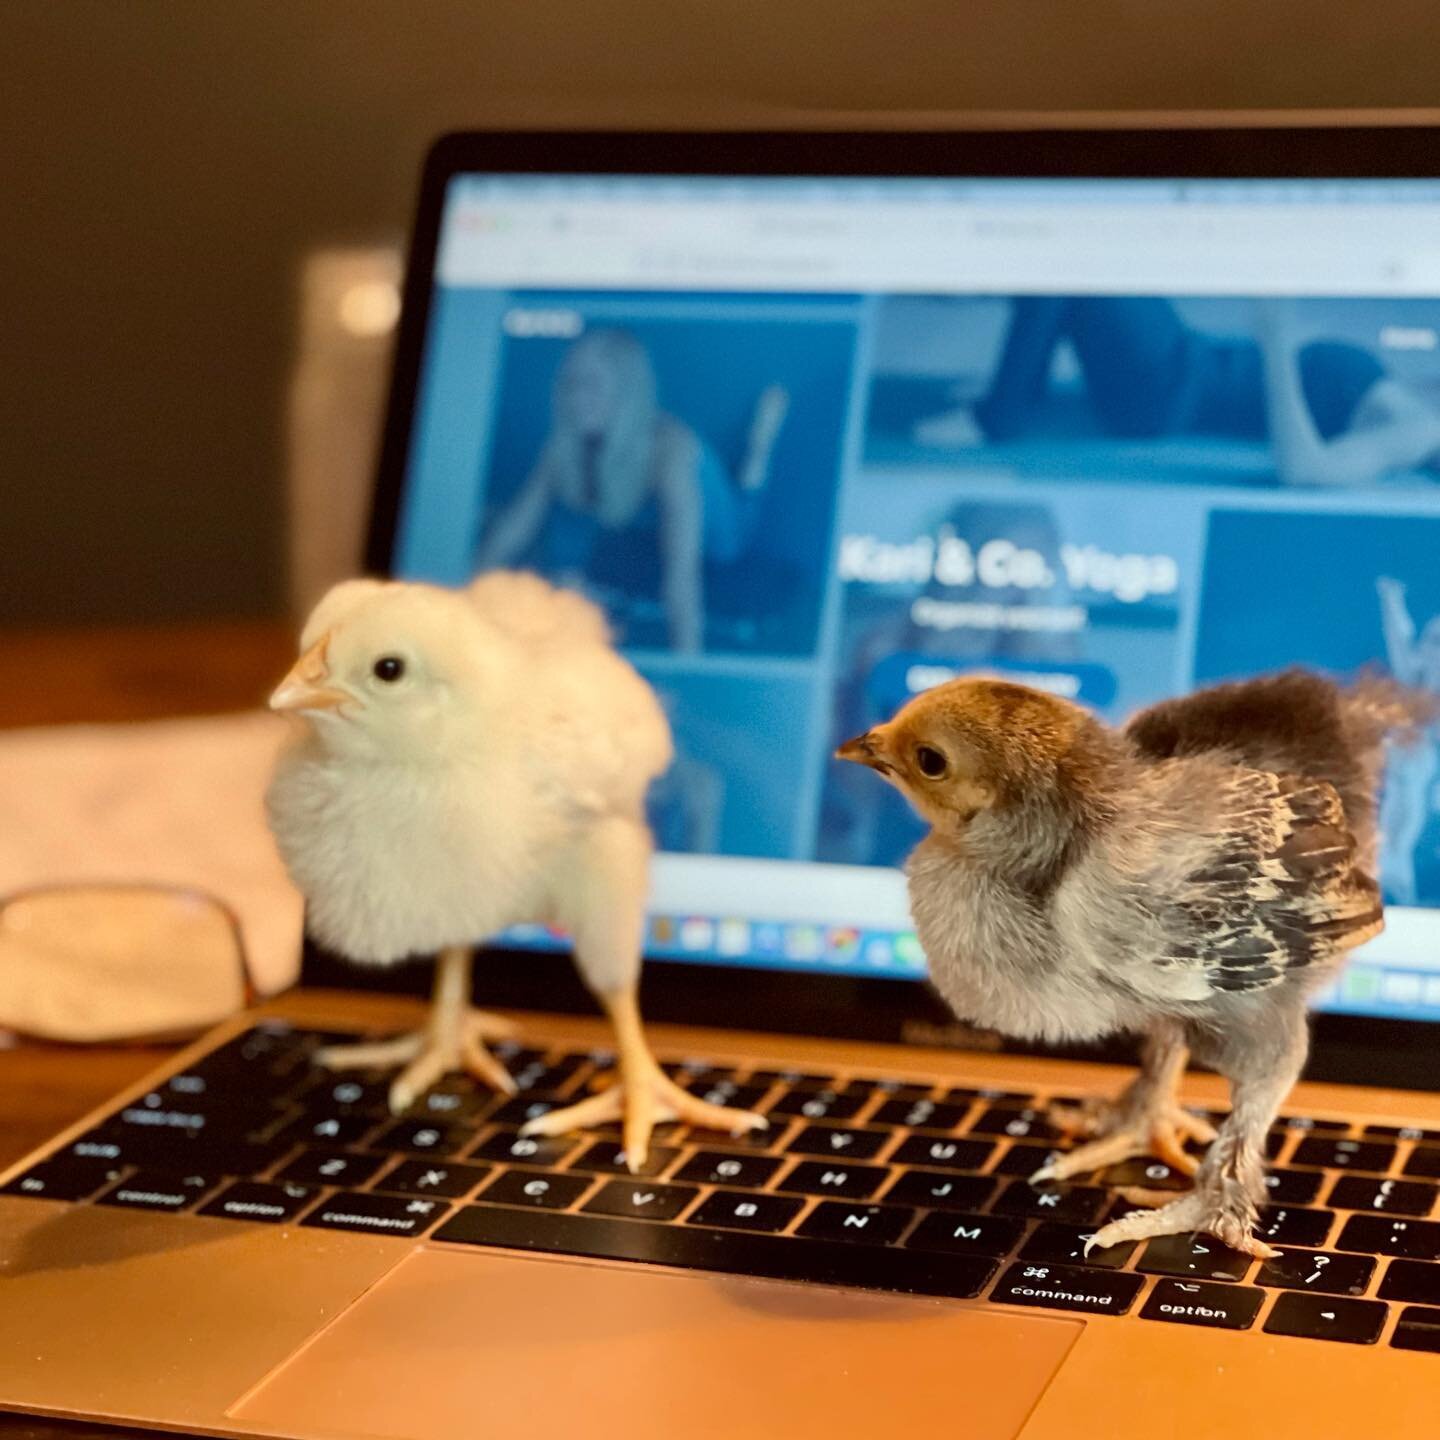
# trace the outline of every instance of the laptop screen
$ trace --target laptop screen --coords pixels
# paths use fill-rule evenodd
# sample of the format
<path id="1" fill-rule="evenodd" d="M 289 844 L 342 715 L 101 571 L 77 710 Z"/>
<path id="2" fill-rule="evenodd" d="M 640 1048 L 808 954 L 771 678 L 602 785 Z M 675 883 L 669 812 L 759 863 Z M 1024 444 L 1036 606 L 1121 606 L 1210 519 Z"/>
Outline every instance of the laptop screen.
<path id="1" fill-rule="evenodd" d="M 646 953 L 696 964 L 919 978 L 926 962 L 909 924 L 901 863 L 924 831 L 895 791 L 831 752 L 921 690 L 963 672 L 997 673 L 1077 699 L 1113 720 L 1192 686 L 1302 663 L 1341 677 L 1377 665 L 1418 686 L 1440 689 L 1440 184 L 1420 182 L 796 179 L 470 175 L 449 182 L 392 567 L 399 576 L 457 585 L 485 566 L 529 567 L 594 597 L 671 717 L 678 757 L 649 800 L 658 845 Z M 1440 735 L 1392 754 L 1382 812 L 1388 931 L 1362 950 L 1321 1004 L 1354 1013 L 1440 1020 Z M 557 948 L 564 939 L 531 926 L 504 937 L 518 947 Z"/>

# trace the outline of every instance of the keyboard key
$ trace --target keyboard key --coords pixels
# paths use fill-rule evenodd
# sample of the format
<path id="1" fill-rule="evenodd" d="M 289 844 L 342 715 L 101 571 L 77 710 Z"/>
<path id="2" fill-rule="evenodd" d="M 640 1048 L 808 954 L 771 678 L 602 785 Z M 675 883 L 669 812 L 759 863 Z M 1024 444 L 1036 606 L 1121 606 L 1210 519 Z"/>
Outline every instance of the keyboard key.
<path id="1" fill-rule="evenodd" d="M 200 1174 L 176 1175 L 152 1171 L 140 1171 L 129 1177 L 101 1196 L 97 1203 L 117 1207 L 178 1212 L 187 1209 L 219 1184 L 221 1176 Z"/>
<path id="2" fill-rule="evenodd" d="M 1366 1125 L 1362 1133 L 1367 1137 L 1388 1138 L 1415 1141 L 1440 1141 L 1440 1130 L 1423 1128 L 1416 1126 Z"/>
<path id="3" fill-rule="evenodd" d="M 383 1151 L 397 1151 L 440 1156 L 454 1154 L 473 1138 L 474 1131 L 466 1128 L 436 1123 L 430 1120 L 402 1120 L 384 1130 L 370 1142 L 370 1148 Z"/>
<path id="4" fill-rule="evenodd" d="M 384 1162 L 384 1157 L 342 1151 L 320 1150 L 304 1151 L 277 1173 L 277 1179 L 304 1184 L 347 1186 L 362 1184 L 376 1173 Z"/>
<path id="5" fill-rule="evenodd" d="M 273 1126 L 282 1114 L 267 1098 L 235 1096 L 225 1099 L 209 1096 L 203 1106 L 190 1102 L 188 1097 L 172 1095 L 161 1089 L 140 1097 L 103 1121 L 103 1128 L 123 1136 L 146 1135 L 163 1137 L 177 1143 L 200 1141 L 215 1145 L 248 1139 L 253 1133 Z"/>
<path id="6" fill-rule="evenodd" d="M 1038 1144 L 1016 1143 L 1010 1145 L 991 1169 L 990 1174 L 1027 1179 L 1061 1152 L 1053 1148 Z"/>
<path id="7" fill-rule="evenodd" d="M 1426 1305 L 1440 1305 L 1440 1265 L 1408 1260 L 1395 1260 L 1390 1263 L 1378 1291 L 1381 1298 L 1415 1302 Z"/>
<path id="8" fill-rule="evenodd" d="M 964 1117 L 968 1107 L 934 1101 L 927 1098 L 915 1099 L 896 1098 L 886 1102 L 869 1118 L 875 1123 L 938 1130 L 952 1130 Z"/>
<path id="9" fill-rule="evenodd" d="M 858 1078 L 846 1083 L 845 1092 L 864 1095 L 877 1094 L 891 1100 L 910 1102 L 932 1098 L 935 1086 L 921 1082 L 911 1082 L 894 1079 L 881 1079 L 877 1080 Z M 969 1105 L 962 1103 L 962 1109 Z"/>
<path id="10" fill-rule="evenodd" d="M 320 1192 L 312 1187 L 293 1184 L 276 1184 L 242 1181 L 231 1185 L 202 1207 L 197 1213 L 206 1216 L 270 1223 L 280 1223 L 295 1218 Z"/>
<path id="11" fill-rule="evenodd" d="M 942 1171 L 910 1170 L 903 1173 L 884 1197 L 886 1201 L 926 1208 L 967 1211 L 986 1204 L 995 1188 L 995 1183 L 987 1178 Z"/>
<path id="12" fill-rule="evenodd" d="M 1015 1181 L 1008 1185 L 991 1207 L 998 1213 L 1021 1215 L 1080 1224 L 1095 1222 L 1108 1200 L 1106 1192 L 1097 1188 L 1084 1186 L 1048 1185 L 1034 1187 L 1023 1181 Z"/>
<path id="13" fill-rule="evenodd" d="M 989 1255 L 998 1258 L 1009 1254 L 1021 1238 L 1024 1228 L 1023 1222 L 1005 1217 L 954 1212 L 937 1212 L 926 1216 L 906 1240 L 906 1249 Z"/>
<path id="14" fill-rule="evenodd" d="M 1142 1287 L 1144 1278 L 1135 1274 L 1054 1264 L 1033 1264 L 1022 1262 L 1010 1265 L 988 1296 L 995 1303 L 1063 1309 L 1093 1314 L 1126 1314 Z"/>
<path id="15" fill-rule="evenodd" d="M 518 1096 L 508 1101 L 487 1117 L 490 1123 L 502 1126 L 519 1128 L 529 1121 L 575 1102 L 560 1096 L 530 1094 Z"/>
<path id="16" fill-rule="evenodd" d="M 641 1225 L 621 1220 L 578 1214 L 531 1213 L 474 1205 L 463 1208 L 436 1233 L 435 1240 L 552 1253 L 564 1253 L 750 1276 L 907 1293 L 966 1298 L 977 1296 L 994 1272 L 995 1261 L 982 1256 L 926 1252 L 758 1234 L 693 1225 Z"/>
<path id="17" fill-rule="evenodd" d="M 283 1139 L 253 1140 L 232 1131 L 186 1131 L 175 1129 L 147 1129 L 123 1125 L 112 1119 L 79 1139 L 65 1153 L 79 1157 L 109 1158 L 118 1163 L 175 1171 L 195 1171 L 216 1167 L 236 1176 L 251 1176 L 268 1168 L 294 1147 Z"/>
<path id="18" fill-rule="evenodd" d="M 972 1134 L 1006 1136 L 1014 1139 L 1023 1139 L 1052 1141 L 1060 1138 L 1060 1133 L 1049 1122 L 1043 1110 L 996 1105 L 986 1110 L 970 1127 Z"/>
<path id="19" fill-rule="evenodd" d="M 409 1160 L 402 1163 L 375 1182 L 372 1188 L 377 1191 L 457 1198 L 467 1195 L 492 1173 L 491 1166 L 462 1164 L 446 1161 Z"/>
<path id="20" fill-rule="evenodd" d="M 696 1097 L 709 1104 L 753 1111 L 769 1092 L 770 1087 L 761 1085 L 742 1085 L 732 1081 L 723 1081 L 709 1084 L 694 1083 L 687 1087 Z"/>
<path id="21" fill-rule="evenodd" d="M 798 1163 L 777 1182 L 777 1190 L 817 1195 L 870 1198 L 891 1173 L 884 1167 L 811 1161 Z"/>
<path id="22" fill-rule="evenodd" d="M 754 1194 L 729 1190 L 716 1190 L 687 1218 L 690 1224 L 742 1229 L 760 1232 L 779 1233 L 804 1207 L 805 1201 L 789 1197 Z"/>
<path id="23" fill-rule="evenodd" d="M 1109 1167 L 1100 1177 L 1104 1185 L 1112 1188 L 1125 1187 L 1139 1187 L 1147 1189 L 1183 1191 L 1191 1188 L 1191 1179 L 1160 1160 L 1137 1158 Z"/>
<path id="24" fill-rule="evenodd" d="M 713 1151 L 699 1151 L 672 1178 L 681 1181 L 703 1184 L 758 1188 L 764 1185 L 780 1168 L 782 1161 L 774 1157 L 744 1155 Z"/>
<path id="25" fill-rule="evenodd" d="M 307 1111 L 366 1113 L 379 1117 L 389 1114 L 388 1099 L 391 1081 L 387 1079 L 368 1080 L 351 1077 L 322 1074 L 298 1097 Z"/>
<path id="26" fill-rule="evenodd" d="M 1402 1258 L 1420 1260 L 1440 1260 L 1440 1223 L 1403 1219 L 1392 1219 L 1366 1215 L 1356 1215 L 1347 1221 L 1336 1244 L 1339 1249 L 1390 1255 Z"/>
<path id="27" fill-rule="evenodd" d="M 996 1146 L 991 1142 L 966 1139 L 943 1139 L 917 1135 L 906 1138 L 889 1158 L 895 1163 L 960 1171 L 979 1171 L 995 1152 Z"/>
<path id="28" fill-rule="evenodd" d="M 503 1161 L 516 1161 L 532 1167 L 547 1167 L 556 1165 L 578 1148 L 578 1142 L 564 1137 L 525 1136 L 514 1130 L 501 1130 L 492 1134 L 474 1150 L 469 1158 Z"/>
<path id="29" fill-rule="evenodd" d="M 581 1207 L 584 1212 L 655 1221 L 668 1221 L 678 1216 L 699 1192 L 697 1187 L 615 1180 L 607 1183 Z"/>
<path id="30" fill-rule="evenodd" d="M 289 1145 L 322 1145 L 342 1147 L 356 1144 L 377 1127 L 377 1120 L 372 1116 L 339 1112 L 321 1116 L 304 1115 L 288 1123 L 276 1132 L 276 1138 Z"/>
<path id="31" fill-rule="evenodd" d="M 578 1057 L 570 1057 L 551 1063 L 538 1056 L 521 1065 L 510 1062 L 507 1067 L 518 1092 L 536 1091 L 553 1093 L 562 1089 L 574 1076 L 585 1062 Z"/>
<path id="32" fill-rule="evenodd" d="M 406 1113 L 410 1118 L 428 1120 L 437 1124 L 477 1123 L 481 1116 L 499 1103 L 495 1093 L 464 1076 L 450 1076 L 417 1099 Z"/>
<path id="33" fill-rule="evenodd" d="M 1230 1282 L 1238 1282 L 1244 1278 L 1251 1265 L 1251 1257 L 1230 1248 L 1212 1235 L 1192 1233 L 1162 1236 L 1149 1241 L 1137 1264 L 1137 1269 L 1145 1273 Z"/>
<path id="34" fill-rule="evenodd" d="M 1374 1172 L 1385 1172 L 1395 1159 L 1396 1147 L 1393 1143 L 1314 1136 L 1302 1140 L 1290 1158 L 1289 1164 Z"/>
<path id="35" fill-rule="evenodd" d="M 1392 1179 L 1373 1180 L 1355 1176 L 1342 1176 L 1335 1182 L 1326 1203 L 1345 1209 L 1422 1217 L 1432 1213 L 1438 1192 L 1437 1187 L 1416 1182 Z"/>
<path id="36" fill-rule="evenodd" d="M 755 1129 L 737 1134 L 726 1135 L 707 1131 L 704 1136 L 706 1144 L 712 1148 L 720 1147 L 767 1151 L 782 1149 L 787 1136 L 791 1133 L 793 1126 L 791 1119 L 781 1116 L 769 1117 L 768 1127 Z M 656 1127 L 655 1136 L 663 1139 L 663 1127 Z"/>
<path id="37" fill-rule="evenodd" d="M 1085 1246 L 1095 1232 L 1093 1228 L 1044 1222 L 1031 1235 L 1019 1253 L 1019 1259 L 1085 1265 L 1111 1269 L 1122 1268 L 1135 1248 L 1135 1242 L 1127 1242 L 1086 1252 Z"/>
<path id="38" fill-rule="evenodd" d="M 1387 1317 L 1387 1306 L 1376 1301 L 1329 1298 L 1313 1295 L 1288 1293 L 1279 1296 L 1263 1326 L 1265 1333 L 1359 1344 L 1374 1344 L 1378 1339 Z"/>
<path id="39" fill-rule="evenodd" d="M 845 1120 L 853 1117 L 863 1106 L 865 1097 L 839 1093 L 829 1090 L 815 1090 L 795 1089 L 782 1096 L 769 1110 L 769 1114 L 801 1117 L 812 1120 L 826 1119 Z"/>
<path id="40" fill-rule="evenodd" d="M 999 1102 L 1012 1107 L 1032 1109 L 1036 1108 L 1036 1097 L 1033 1093 L 1013 1091 L 997 1087 L 983 1086 L 972 1092 L 967 1092 L 991 1102 Z"/>
<path id="41" fill-rule="evenodd" d="M 1264 1262 L 1254 1279 L 1254 1283 L 1268 1287 L 1354 1295 L 1364 1294 L 1376 1264 L 1369 1256 L 1284 1248 L 1278 1257 Z"/>
<path id="42" fill-rule="evenodd" d="M 1324 1176 L 1310 1172 L 1281 1169 L 1272 1169 L 1265 1175 L 1265 1184 L 1268 1198 L 1271 1203 L 1293 1205 L 1307 1205 L 1318 1196 Z"/>
<path id="43" fill-rule="evenodd" d="M 566 1209 L 588 1190 L 593 1182 L 592 1177 L 515 1169 L 501 1174 L 476 1197 L 479 1202 L 559 1210 Z"/>
<path id="44" fill-rule="evenodd" d="M 651 1145 L 644 1162 L 637 1170 L 631 1171 L 624 1149 L 603 1141 L 592 1145 L 572 1164 L 571 1169 L 623 1176 L 655 1177 L 662 1173 L 680 1153 L 679 1149 L 658 1145 Z"/>
<path id="45" fill-rule="evenodd" d="M 1351 1128 L 1350 1122 L 1296 1115 L 1279 1117 L 1278 1124 L 1293 1131 L 1313 1132 L 1319 1134 L 1348 1134 Z"/>
<path id="46" fill-rule="evenodd" d="M 1333 1211 L 1268 1205 L 1262 1207 L 1255 1231 L 1257 1237 L 1274 1245 L 1323 1246 L 1328 1239 L 1334 1219 Z"/>
<path id="47" fill-rule="evenodd" d="M 1440 1178 L 1440 1146 L 1428 1146 L 1422 1145 L 1415 1148 L 1406 1162 L 1403 1173 L 1408 1176 L 1424 1178 Z"/>
<path id="48" fill-rule="evenodd" d="M 1391 1345 L 1397 1348 L 1440 1354 L 1440 1309 L 1417 1307 L 1409 1307 L 1402 1311 L 1390 1341 Z"/>
<path id="49" fill-rule="evenodd" d="M 1163 1279 L 1157 1282 L 1140 1313 L 1143 1318 L 1221 1329 L 1244 1330 L 1251 1326 L 1265 1298 L 1264 1292 L 1252 1287 Z"/>
<path id="50" fill-rule="evenodd" d="M 879 1130 L 812 1125 L 804 1128 L 787 1146 L 789 1152 L 849 1160 L 864 1160 L 872 1158 L 890 1141 L 892 1132 Z"/>
<path id="51" fill-rule="evenodd" d="M 825 1201 L 820 1203 L 802 1223 L 796 1233 L 807 1238 L 886 1246 L 898 1239 L 913 1219 L 914 1212 L 908 1208 L 876 1205 L 851 1205 L 836 1201 Z"/>
<path id="52" fill-rule="evenodd" d="M 300 1223 L 307 1227 L 379 1233 L 408 1237 L 417 1236 L 446 1215 L 452 1207 L 437 1199 L 342 1192 L 324 1201 Z"/>
<path id="53" fill-rule="evenodd" d="M 124 1173 L 124 1167 L 99 1158 L 61 1157 L 44 1161 L 5 1185 L 1 1193 L 67 1201 L 85 1200 L 103 1186 L 113 1183 Z"/>

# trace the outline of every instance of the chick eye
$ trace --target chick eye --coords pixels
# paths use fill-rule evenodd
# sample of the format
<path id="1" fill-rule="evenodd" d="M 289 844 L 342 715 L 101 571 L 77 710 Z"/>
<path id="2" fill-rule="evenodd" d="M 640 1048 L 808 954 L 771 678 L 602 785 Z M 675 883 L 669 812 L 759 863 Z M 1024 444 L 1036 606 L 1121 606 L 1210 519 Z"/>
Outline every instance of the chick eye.
<path id="1" fill-rule="evenodd" d="M 391 655 L 381 657 L 375 661 L 372 667 L 372 672 L 376 678 L 389 684 L 398 681 L 403 675 L 405 671 L 405 663 L 401 658 Z"/>
<path id="2" fill-rule="evenodd" d="M 944 774 L 947 768 L 947 760 L 943 753 L 933 747 L 926 745 L 919 745 L 915 753 L 915 761 L 921 773 L 930 778 L 938 778 Z"/>

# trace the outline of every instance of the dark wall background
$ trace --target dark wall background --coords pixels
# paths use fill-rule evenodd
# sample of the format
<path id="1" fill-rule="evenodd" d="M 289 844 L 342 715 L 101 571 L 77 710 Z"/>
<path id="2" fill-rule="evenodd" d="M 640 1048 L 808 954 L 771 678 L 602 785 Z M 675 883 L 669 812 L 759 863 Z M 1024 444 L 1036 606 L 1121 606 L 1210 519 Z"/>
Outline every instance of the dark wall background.
<path id="1" fill-rule="evenodd" d="M 204 5 L 110 0 L 5 0 L 0 6 L 0 194 L 5 198 L 0 237 L 0 623 L 270 615 L 284 607 L 282 429 L 298 256 L 317 243 L 384 240 L 404 231 L 417 164 L 432 135 L 462 125 L 758 123 L 803 111 L 847 111 L 852 124 L 877 112 L 1422 106 L 1436 103 L 1440 10 L 1431 0 L 1359 5 L 1350 0 L 1219 0 L 1209 5 L 1147 0 L 702 0 L 385 0 L 212 0 Z"/>

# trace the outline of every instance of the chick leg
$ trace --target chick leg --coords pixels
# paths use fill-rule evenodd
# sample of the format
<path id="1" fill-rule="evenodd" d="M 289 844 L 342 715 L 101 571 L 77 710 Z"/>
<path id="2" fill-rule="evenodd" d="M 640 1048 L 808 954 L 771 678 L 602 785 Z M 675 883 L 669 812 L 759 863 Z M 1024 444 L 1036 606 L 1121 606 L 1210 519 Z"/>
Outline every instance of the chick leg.
<path id="1" fill-rule="evenodd" d="M 1165 1021 L 1145 1038 L 1139 1075 L 1117 1099 L 1080 1109 L 1059 1107 L 1051 1113 L 1052 1122 L 1070 1134 L 1089 1134 L 1098 1138 L 1054 1158 L 1031 1177 L 1032 1183 L 1062 1180 L 1140 1156 L 1154 1156 L 1182 1174 L 1194 1175 L 1201 1163 L 1184 1149 L 1186 1139 L 1206 1145 L 1215 1139 L 1216 1131 L 1207 1121 L 1184 1110 L 1174 1098 L 1189 1056 L 1180 1027 Z"/>
<path id="2" fill-rule="evenodd" d="M 525 1134 L 553 1135 L 618 1120 L 622 1122 L 623 1147 L 632 1171 L 644 1165 L 654 1124 L 672 1119 L 736 1134 L 767 1125 L 763 1117 L 744 1111 L 708 1104 L 685 1092 L 659 1069 L 645 1038 L 637 997 L 650 850 L 650 836 L 638 819 L 615 816 L 594 824 L 564 868 L 566 887 L 556 898 L 556 909 L 573 938 L 577 969 L 606 1012 L 615 1031 L 619 1076 L 618 1085 L 527 1123 Z"/>
<path id="3" fill-rule="evenodd" d="M 1211 1234 L 1235 1250 L 1264 1259 L 1279 1253 L 1252 1234 L 1264 1190 L 1265 1143 L 1270 1124 L 1302 1070 L 1308 1043 L 1302 1010 L 1288 1017 L 1271 1017 L 1280 1036 L 1250 1030 L 1229 1040 L 1215 1058 L 1217 1066 L 1231 1080 L 1232 1109 L 1201 1164 L 1191 1192 L 1155 1210 L 1134 1212 L 1105 1225 L 1087 1243 L 1087 1247 L 1104 1247 L 1131 1240 L 1196 1231 Z"/>
<path id="4" fill-rule="evenodd" d="M 423 1030 L 384 1041 L 330 1047 L 317 1053 L 316 1062 L 329 1069 L 383 1068 L 399 1064 L 405 1067 L 391 1085 L 388 1100 L 393 1114 L 409 1108 L 415 1100 L 446 1074 L 463 1070 L 506 1094 L 516 1093 L 514 1083 L 506 1070 L 485 1047 L 486 1039 L 507 1038 L 517 1032 L 511 1022 L 470 1009 L 472 953 L 467 947 L 449 947 L 438 957 L 431 1013 Z"/>

